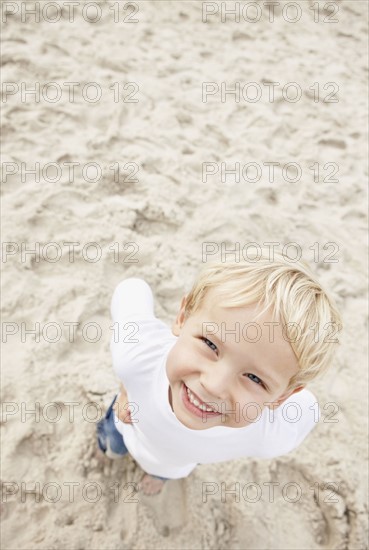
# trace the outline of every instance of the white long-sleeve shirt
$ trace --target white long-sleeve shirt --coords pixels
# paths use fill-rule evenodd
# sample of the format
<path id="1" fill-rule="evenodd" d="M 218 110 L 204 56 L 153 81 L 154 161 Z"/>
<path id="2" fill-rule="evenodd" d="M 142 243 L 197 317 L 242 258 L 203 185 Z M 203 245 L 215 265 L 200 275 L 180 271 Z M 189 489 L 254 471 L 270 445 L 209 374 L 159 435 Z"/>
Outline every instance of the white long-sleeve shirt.
<path id="1" fill-rule="evenodd" d="M 118 285 L 112 297 L 111 312 L 115 328 L 111 343 L 114 370 L 126 389 L 129 402 L 137 404 L 130 406 L 135 423 L 129 424 L 121 422 L 114 414 L 117 430 L 122 434 L 127 449 L 144 471 L 153 475 L 175 479 L 187 477 L 197 464 L 215 463 L 245 457 L 269 458 L 286 454 L 300 445 L 319 420 L 320 410 L 314 395 L 305 389 L 291 396 L 271 414 L 269 409 L 265 406 L 259 419 L 246 427 L 236 428 L 217 426 L 202 430 L 193 430 L 183 425 L 176 417 L 171 407 L 168 394 L 169 382 L 166 372 L 166 359 L 177 338 L 168 326 L 155 316 L 153 295 L 150 286 L 141 278 L 128 278 Z M 290 421 L 299 411 L 302 416 L 295 422 Z M 296 403 L 288 409 L 287 403 Z"/>

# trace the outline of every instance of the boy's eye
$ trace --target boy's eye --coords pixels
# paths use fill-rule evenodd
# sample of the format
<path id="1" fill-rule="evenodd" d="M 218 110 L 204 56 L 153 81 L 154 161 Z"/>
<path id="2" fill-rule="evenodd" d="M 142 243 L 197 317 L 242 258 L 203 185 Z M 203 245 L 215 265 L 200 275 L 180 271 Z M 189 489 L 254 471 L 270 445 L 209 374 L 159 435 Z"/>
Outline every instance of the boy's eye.
<path id="1" fill-rule="evenodd" d="M 214 351 L 217 351 L 217 346 L 208 339 L 204 337 L 201 337 L 201 340 L 206 343 L 207 346 Z"/>
<path id="2" fill-rule="evenodd" d="M 265 388 L 265 386 L 261 379 L 255 375 L 250 373 L 247 374 L 248 377 L 253 377 L 249 379 L 262 386 Z"/>

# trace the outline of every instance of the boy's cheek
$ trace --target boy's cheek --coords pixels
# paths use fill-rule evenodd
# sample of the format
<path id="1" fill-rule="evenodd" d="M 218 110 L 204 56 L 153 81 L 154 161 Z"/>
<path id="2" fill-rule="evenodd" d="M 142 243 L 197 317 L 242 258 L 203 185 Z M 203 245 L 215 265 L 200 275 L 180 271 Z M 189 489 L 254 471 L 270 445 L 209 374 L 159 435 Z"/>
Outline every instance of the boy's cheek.
<path id="1" fill-rule="evenodd" d="M 179 383 L 182 380 L 188 376 L 188 371 L 184 368 L 180 366 L 179 366 L 177 362 L 174 366 L 174 364 L 170 364 L 167 368 L 167 376 L 171 384 L 175 383 Z"/>
<path id="2" fill-rule="evenodd" d="M 167 376 L 170 381 L 178 381 L 184 379 L 182 378 L 191 373 L 191 366 L 194 362 L 194 358 L 187 352 L 184 346 L 179 346 L 175 345 L 169 353 L 167 360 Z"/>
<path id="3" fill-rule="evenodd" d="M 175 350 L 173 347 L 172 349 L 169 353 L 167 358 L 166 369 L 167 376 L 170 382 L 172 383 L 176 377 L 176 355 Z"/>

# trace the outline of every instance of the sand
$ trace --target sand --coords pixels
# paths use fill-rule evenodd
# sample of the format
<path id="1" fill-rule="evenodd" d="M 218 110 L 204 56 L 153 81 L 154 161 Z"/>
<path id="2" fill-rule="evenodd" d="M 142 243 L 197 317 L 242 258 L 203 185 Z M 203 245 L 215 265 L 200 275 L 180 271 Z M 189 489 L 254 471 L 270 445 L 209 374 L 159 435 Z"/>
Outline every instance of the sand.
<path id="1" fill-rule="evenodd" d="M 296 9 L 283 13 L 278 5 L 271 23 L 264 5 L 260 21 L 250 22 L 258 14 L 252 5 L 238 23 L 228 17 L 221 23 L 221 3 L 208 3 L 208 12 L 220 10 L 203 23 L 201 2 L 147 1 L 132 7 L 99 1 L 101 20 L 92 24 L 93 6 L 84 20 L 80 3 L 71 22 L 66 7 L 60 20 L 51 24 L 52 6 L 38 21 L 21 19 L 22 2 L 14 2 L 6 11 L 20 10 L 3 24 L 3 82 L 16 83 L 20 90 L 2 97 L 3 174 L 2 178 L 3 240 L 8 243 L 3 258 L 3 308 L 2 425 L 2 548 L 7 549 L 221 549 L 368 549 L 367 462 L 367 219 L 366 215 L 367 3 L 354 0 L 338 2 L 318 13 L 312 2 L 298 2 L 302 19 L 292 24 Z M 303 256 L 337 300 L 345 327 L 331 372 L 309 385 L 323 409 L 323 419 L 298 449 L 283 457 L 267 460 L 243 459 L 215 465 L 201 465 L 186 479 L 168 482 L 159 497 L 145 497 L 134 492 L 143 472 L 130 456 L 114 462 L 97 459 L 94 418 L 109 404 L 118 387 L 109 352 L 110 329 L 109 304 L 114 287 L 123 277 L 140 276 L 154 288 L 156 314 L 169 325 L 203 260 L 220 259 L 222 250 L 252 242 L 297 243 Z M 33 88 L 38 81 L 41 87 L 40 102 L 33 96 L 21 96 L 22 84 Z M 222 82 L 229 88 L 239 81 L 241 97 L 221 96 Z M 240 181 L 223 171 L 239 162 Z M 278 162 L 273 182 L 267 175 L 269 162 Z M 275 101 L 268 101 L 270 82 L 277 82 Z M 39 162 L 41 177 L 23 174 Z M 72 103 L 66 82 L 78 82 Z M 300 93 L 302 98 L 294 103 L 282 95 Z M 213 93 L 202 100 L 203 82 Z M 111 7 L 119 10 L 120 21 L 115 24 Z M 24 414 L 38 406 L 40 417 Z M 119 82 L 119 101 L 115 102 L 113 91 Z M 252 98 L 261 88 L 263 97 L 253 103 Z M 77 162 L 74 179 L 67 169 Z M 37 249 L 36 255 L 26 254 L 24 247 Z M 101 91 L 101 98 L 95 103 L 89 100 Z M 275 497 L 268 492 L 275 482 Z"/>

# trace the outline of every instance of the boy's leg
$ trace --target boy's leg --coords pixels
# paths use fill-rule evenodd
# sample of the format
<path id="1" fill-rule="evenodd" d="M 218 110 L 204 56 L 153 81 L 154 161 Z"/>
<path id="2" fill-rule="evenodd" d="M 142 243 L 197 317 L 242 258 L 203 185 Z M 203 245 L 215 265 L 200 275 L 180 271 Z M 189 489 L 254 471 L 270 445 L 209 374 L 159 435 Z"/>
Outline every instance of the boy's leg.
<path id="1" fill-rule="evenodd" d="M 120 458 L 129 452 L 125 445 L 123 437 L 118 431 L 115 426 L 113 406 L 118 395 L 118 393 L 114 398 L 106 413 L 105 417 L 97 423 L 97 438 L 99 447 L 104 454 L 112 459 Z"/>
<path id="2" fill-rule="evenodd" d="M 99 447 L 104 454 L 112 459 L 120 458 L 129 452 L 126 447 L 122 436 L 115 427 L 113 406 L 118 396 L 118 393 L 114 398 L 106 413 L 105 417 L 97 423 L 97 438 Z M 143 477 L 147 479 L 152 478 L 164 482 L 168 480 L 168 478 L 147 474 Z"/>

